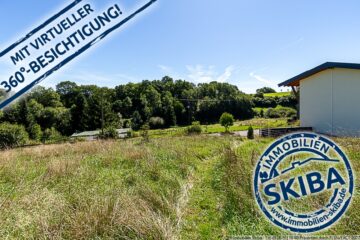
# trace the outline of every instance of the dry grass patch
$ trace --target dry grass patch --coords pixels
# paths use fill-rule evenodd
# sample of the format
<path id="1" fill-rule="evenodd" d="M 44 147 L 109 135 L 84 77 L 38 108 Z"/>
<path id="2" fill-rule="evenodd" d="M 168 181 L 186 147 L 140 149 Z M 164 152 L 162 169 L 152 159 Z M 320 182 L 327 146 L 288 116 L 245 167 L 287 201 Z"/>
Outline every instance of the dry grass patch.
<path id="1" fill-rule="evenodd" d="M 182 194 L 183 187 L 187 182 L 190 171 L 199 167 L 205 158 L 219 152 L 226 140 L 219 138 L 200 137 L 183 137 L 154 139 L 147 143 L 142 143 L 138 140 L 124 141 L 110 141 L 82 142 L 71 144 L 50 145 L 4 151 L 0 156 L 0 215 L 0 238 L 15 239 L 167 239 L 177 239 L 177 225 L 181 216 L 178 212 L 179 201 L 183 201 Z"/>

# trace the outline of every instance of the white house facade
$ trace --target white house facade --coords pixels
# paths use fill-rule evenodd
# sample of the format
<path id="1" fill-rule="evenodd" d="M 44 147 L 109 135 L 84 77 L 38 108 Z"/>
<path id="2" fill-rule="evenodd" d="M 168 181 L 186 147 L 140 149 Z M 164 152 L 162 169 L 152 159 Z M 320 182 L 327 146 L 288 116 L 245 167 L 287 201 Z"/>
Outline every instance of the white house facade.
<path id="1" fill-rule="evenodd" d="M 300 112 L 300 121 L 302 127 L 312 127 L 315 132 L 335 136 L 339 136 L 360 137 L 360 64 L 340 63 L 326 63 L 301 74 L 278 85 L 281 86 L 288 86 L 293 87 L 293 90 L 299 94 Z"/>

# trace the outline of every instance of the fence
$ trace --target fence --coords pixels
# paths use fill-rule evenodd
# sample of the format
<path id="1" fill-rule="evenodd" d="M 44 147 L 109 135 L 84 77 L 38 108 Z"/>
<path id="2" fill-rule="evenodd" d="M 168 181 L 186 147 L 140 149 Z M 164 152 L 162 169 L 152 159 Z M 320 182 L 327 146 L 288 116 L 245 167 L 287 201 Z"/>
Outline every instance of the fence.
<path id="1" fill-rule="evenodd" d="M 270 128 L 260 129 L 260 136 L 263 137 L 277 137 L 288 134 L 294 132 L 308 132 L 313 130 L 312 127 L 289 127 L 287 128 Z"/>

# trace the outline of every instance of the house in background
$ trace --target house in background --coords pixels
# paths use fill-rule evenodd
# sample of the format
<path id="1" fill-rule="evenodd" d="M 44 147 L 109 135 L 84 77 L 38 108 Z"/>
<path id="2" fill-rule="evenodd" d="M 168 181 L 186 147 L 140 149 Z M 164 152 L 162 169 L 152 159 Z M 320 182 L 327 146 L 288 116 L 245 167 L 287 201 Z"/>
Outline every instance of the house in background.
<path id="1" fill-rule="evenodd" d="M 96 130 L 94 131 L 87 131 L 79 133 L 73 133 L 75 134 L 71 135 L 71 138 L 80 138 L 84 139 L 88 141 L 93 141 L 99 139 L 99 136 L 101 132 L 101 130 Z M 118 137 L 122 139 L 126 138 L 131 130 L 130 128 L 125 128 L 127 129 L 116 129 L 117 133 L 118 133 Z"/>
<path id="2" fill-rule="evenodd" d="M 312 127 L 315 132 L 335 136 L 345 136 L 360 137 L 360 64 L 328 62 L 298 75 L 286 81 L 279 84 L 279 86 L 291 87 L 299 99 L 300 107 L 299 111 L 301 127 Z"/>

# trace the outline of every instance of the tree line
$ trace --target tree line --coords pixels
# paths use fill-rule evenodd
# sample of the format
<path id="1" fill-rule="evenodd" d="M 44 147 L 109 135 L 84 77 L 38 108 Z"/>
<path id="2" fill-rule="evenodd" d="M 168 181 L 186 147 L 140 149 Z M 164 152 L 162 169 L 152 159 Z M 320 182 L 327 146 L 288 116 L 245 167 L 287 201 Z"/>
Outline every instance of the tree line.
<path id="1" fill-rule="evenodd" d="M 226 83 L 211 82 L 196 85 L 183 80 L 174 80 L 169 77 L 165 77 L 160 80 L 149 81 L 145 80 L 139 83 L 130 83 L 113 88 L 101 87 L 94 85 L 78 85 L 73 82 L 67 81 L 59 83 L 55 89 L 38 86 L 14 104 L 4 110 L 0 114 L 0 121 L 24 126 L 30 137 L 36 139 L 41 132 L 47 131 L 58 132 L 62 135 L 68 136 L 76 132 L 98 129 L 111 126 L 116 128 L 131 127 L 135 130 L 139 129 L 143 124 L 147 123 L 154 128 L 160 128 L 178 125 L 190 125 L 194 120 L 203 123 L 212 123 L 217 122 L 222 113 L 227 112 L 232 114 L 237 119 L 248 119 L 254 117 L 252 97 L 240 91 L 236 86 Z"/>

